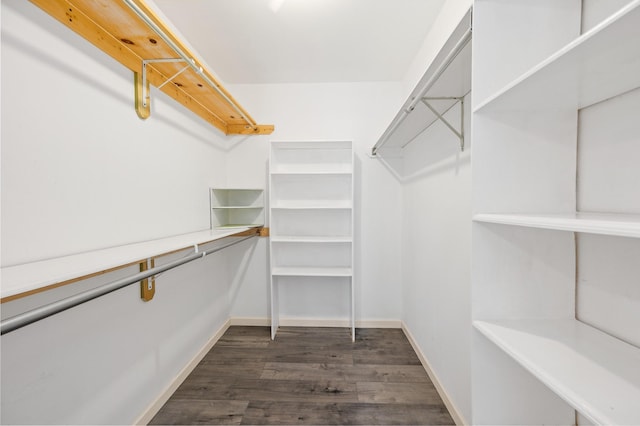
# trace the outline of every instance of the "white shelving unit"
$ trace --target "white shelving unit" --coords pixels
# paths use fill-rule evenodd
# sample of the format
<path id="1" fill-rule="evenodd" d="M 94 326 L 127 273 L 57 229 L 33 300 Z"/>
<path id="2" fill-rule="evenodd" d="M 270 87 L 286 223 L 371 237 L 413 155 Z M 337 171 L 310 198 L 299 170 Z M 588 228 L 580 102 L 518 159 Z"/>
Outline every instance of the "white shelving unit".
<path id="1" fill-rule="evenodd" d="M 472 313 L 474 332 L 472 343 L 472 423 L 483 424 L 640 424 L 640 292 L 637 277 L 640 254 L 640 154 L 638 114 L 640 107 L 640 1 L 632 0 L 581 34 L 582 17 L 591 2 L 567 0 L 514 1 L 476 0 L 474 4 L 473 123 L 474 156 L 473 163 L 474 215 L 472 257 Z"/>
<path id="2" fill-rule="evenodd" d="M 210 188 L 210 195 L 211 217 L 211 229 L 231 229 L 235 228 L 265 226 L 265 216 L 264 193 L 263 189 L 233 188 Z"/>
<path id="3" fill-rule="evenodd" d="M 279 304 L 282 280 L 286 277 L 318 277 L 324 280 L 348 280 L 350 291 L 350 322 L 353 340 L 355 335 L 353 275 L 353 158 L 352 143 L 347 141 L 286 142 L 273 141 L 270 147 L 270 238 L 272 338 L 276 335 L 280 322 Z"/>

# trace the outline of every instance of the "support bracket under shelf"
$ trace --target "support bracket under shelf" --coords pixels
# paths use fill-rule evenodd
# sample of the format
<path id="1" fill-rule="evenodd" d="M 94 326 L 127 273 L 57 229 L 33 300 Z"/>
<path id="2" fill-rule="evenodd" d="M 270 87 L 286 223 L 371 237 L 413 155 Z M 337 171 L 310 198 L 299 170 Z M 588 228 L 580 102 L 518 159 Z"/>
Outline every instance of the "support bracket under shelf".
<path id="1" fill-rule="evenodd" d="M 444 124 L 459 138 L 460 142 L 460 149 L 463 153 L 464 149 L 464 97 L 424 97 L 420 99 L 436 116 Z M 459 102 L 460 108 L 460 131 L 456 130 L 454 126 L 440 113 L 428 102 L 434 100 L 454 100 Z"/>
<path id="2" fill-rule="evenodd" d="M 136 112 L 141 119 L 147 119 L 150 115 L 150 85 L 147 76 L 147 65 L 153 63 L 164 63 L 185 62 L 185 60 L 181 58 L 168 58 L 166 59 L 152 59 L 142 60 L 141 69 L 141 73 L 134 73 L 135 106 Z M 190 67 L 187 65 L 170 77 L 157 87 L 160 89 Z"/>
<path id="3" fill-rule="evenodd" d="M 150 277 L 142 279 L 140 283 L 141 296 L 142 300 L 146 302 L 152 300 L 155 294 L 155 276 L 150 276 Z M 145 261 L 141 261 L 139 265 L 140 267 L 140 272 L 144 272 L 155 267 L 155 262 L 153 257 Z"/>

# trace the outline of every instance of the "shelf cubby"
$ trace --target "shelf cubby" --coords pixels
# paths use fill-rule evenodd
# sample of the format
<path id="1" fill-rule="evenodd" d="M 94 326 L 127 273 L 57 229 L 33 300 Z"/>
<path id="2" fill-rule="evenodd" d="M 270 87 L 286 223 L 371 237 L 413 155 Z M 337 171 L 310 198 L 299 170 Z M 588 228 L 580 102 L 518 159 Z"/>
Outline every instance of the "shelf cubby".
<path id="1" fill-rule="evenodd" d="M 212 229 L 228 229 L 246 227 L 253 227 L 264 226 L 265 221 L 264 216 L 264 191 L 261 189 L 233 188 L 210 188 L 211 225 Z"/>

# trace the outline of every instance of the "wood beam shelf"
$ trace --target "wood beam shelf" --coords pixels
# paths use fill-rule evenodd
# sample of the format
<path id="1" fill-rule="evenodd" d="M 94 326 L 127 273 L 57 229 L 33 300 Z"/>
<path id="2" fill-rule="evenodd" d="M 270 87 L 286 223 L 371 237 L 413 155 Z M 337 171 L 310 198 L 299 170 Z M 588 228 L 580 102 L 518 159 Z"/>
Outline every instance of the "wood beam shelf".
<path id="1" fill-rule="evenodd" d="M 154 86 L 227 135 L 234 134 L 259 135 L 272 134 L 274 125 L 259 125 L 226 90 L 212 73 L 203 67 L 195 55 L 182 43 L 165 23 L 141 0 L 32 0 L 30 1 L 135 73 L 135 97 L 137 114 L 143 119 L 149 117 L 149 84 Z"/>

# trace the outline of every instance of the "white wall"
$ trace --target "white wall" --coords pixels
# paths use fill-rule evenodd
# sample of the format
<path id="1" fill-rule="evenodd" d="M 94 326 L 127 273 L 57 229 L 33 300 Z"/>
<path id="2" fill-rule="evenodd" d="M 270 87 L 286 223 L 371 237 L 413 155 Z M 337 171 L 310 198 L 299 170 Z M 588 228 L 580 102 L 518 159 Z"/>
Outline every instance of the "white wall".
<path id="1" fill-rule="evenodd" d="M 400 95 L 400 83 L 346 83 L 334 84 L 235 85 L 229 89 L 247 102 L 247 107 L 264 122 L 275 124 L 276 129 L 273 135 L 248 139 L 236 145 L 229 153 L 228 174 L 229 185 L 252 185 L 267 178 L 269 140 L 353 140 L 356 158 L 355 165 L 356 222 L 355 237 L 356 265 L 356 321 L 393 320 L 397 322 L 401 314 L 401 235 L 400 231 L 401 213 L 401 193 L 399 183 L 393 179 L 383 165 L 368 156 L 370 149 L 395 113 L 395 104 Z M 317 286 L 308 286 L 303 289 L 306 303 L 295 297 L 281 301 L 281 317 L 332 318 L 345 318 L 349 313 L 339 309 L 320 310 L 318 300 L 332 300 L 339 289 L 325 291 Z M 232 311 L 233 316 L 267 318 L 268 307 L 254 300 L 268 300 L 268 276 L 259 281 L 255 276 L 244 281 L 240 291 L 246 297 L 238 297 Z M 261 241 L 256 253 L 260 260 L 260 271 L 267 262 L 266 253 L 267 244 Z"/>
<path id="2" fill-rule="evenodd" d="M 467 423 L 471 416 L 470 371 L 470 280 L 471 228 L 471 139 L 466 136 L 464 153 L 460 153 L 458 138 L 440 122 L 433 125 L 404 149 L 404 174 L 412 177 L 403 184 L 403 240 L 402 255 L 403 279 L 403 320 L 406 328 L 412 335 L 462 422 Z M 442 45 L 471 5 L 471 1 L 449 1 L 444 6 L 405 80 L 405 92 L 410 92 Z M 465 134 L 470 135 L 470 95 L 465 98 Z M 452 124 L 460 121 L 459 107 L 451 109 L 445 116 Z"/>
<path id="3" fill-rule="evenodd" d="M 27 1 L 2 1 L 2 266 L 10 265 L 209 228 L 208 187 L 226 184 L 225 148 L 234 142 L 155 89 L 152 94 L 152 116 L 146 121 L 138 120 L 133 107 L 133 74 Z M 135 420 L 228 319 L 231 294 L 231 277 L 241 273 L 242 264 L 227 263 L 224 252 L 167 272 L 158 278 L 155 298 L 149 303 L 142 302 L 134 285 L 1 337 L 1 423 L 127 424 Z M 136 272 L 134 267 L 41 296 L 2 304 L 3 316 L 55 297 Z M 242 255 L 251 252 L 256 241 L 233 247 Z"/>

